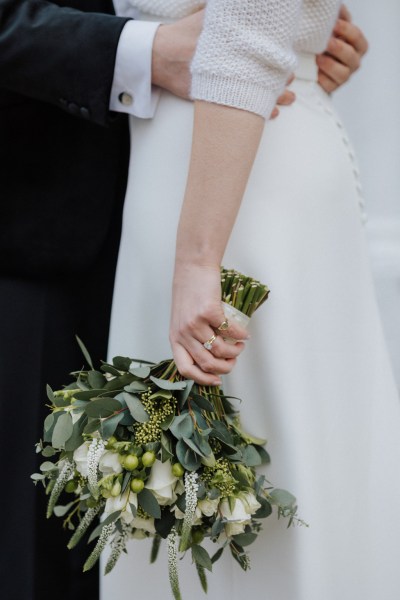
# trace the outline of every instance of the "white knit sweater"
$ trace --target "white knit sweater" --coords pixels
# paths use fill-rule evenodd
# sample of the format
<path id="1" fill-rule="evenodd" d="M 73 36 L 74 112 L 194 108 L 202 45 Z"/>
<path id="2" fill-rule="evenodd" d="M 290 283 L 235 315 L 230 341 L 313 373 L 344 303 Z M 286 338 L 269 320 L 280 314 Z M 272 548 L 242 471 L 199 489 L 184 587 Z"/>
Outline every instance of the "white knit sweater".
<path id="1" fill-rule="evenodd" d="M 208 0 L 203 30 L 192 65 L 192 97 L 247 110 L 268 117 L 285 85 L 288 76 L 295 69 L 297 52 L 317 53 L 324 50 L 339 10 L 340 0 Z M 204 0 L 131 0 L 133 5 L 143 12 L 165 18 L 180 18 L 193 12 L 205 4 Z"/>

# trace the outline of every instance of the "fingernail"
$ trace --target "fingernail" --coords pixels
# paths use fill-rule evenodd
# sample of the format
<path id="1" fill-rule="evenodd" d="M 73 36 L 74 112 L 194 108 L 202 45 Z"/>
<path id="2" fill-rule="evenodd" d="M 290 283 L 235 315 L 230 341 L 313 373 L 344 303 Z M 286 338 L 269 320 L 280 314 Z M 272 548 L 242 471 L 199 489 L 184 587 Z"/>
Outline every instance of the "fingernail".
<path id="1" fill-rule="evenodd" d="M 214 380 L 213 384 L 214 386 L 218 386 L 222 385 L 222 381 L 220 380 Z"/>

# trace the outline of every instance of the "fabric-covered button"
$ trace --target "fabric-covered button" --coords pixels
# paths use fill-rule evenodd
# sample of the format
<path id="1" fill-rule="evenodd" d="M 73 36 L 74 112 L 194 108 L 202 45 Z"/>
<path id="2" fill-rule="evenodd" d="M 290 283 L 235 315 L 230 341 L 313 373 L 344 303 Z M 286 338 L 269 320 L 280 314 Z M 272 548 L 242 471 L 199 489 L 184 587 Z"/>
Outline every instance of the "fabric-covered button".
<path id="1" fill-rule="evenodd" d="M 125 106 L 129 106 L 132 105 L 133 101 L 133 96 L 125 91 L 118 96 L 119 101 Z"/>
<path id="2" fill-rule="evenodd" d="M 68 106 L 68 111 L 73 115 L 78 115 L 80 112 L 79 106 L 76 104 L 71 102 Z"/>

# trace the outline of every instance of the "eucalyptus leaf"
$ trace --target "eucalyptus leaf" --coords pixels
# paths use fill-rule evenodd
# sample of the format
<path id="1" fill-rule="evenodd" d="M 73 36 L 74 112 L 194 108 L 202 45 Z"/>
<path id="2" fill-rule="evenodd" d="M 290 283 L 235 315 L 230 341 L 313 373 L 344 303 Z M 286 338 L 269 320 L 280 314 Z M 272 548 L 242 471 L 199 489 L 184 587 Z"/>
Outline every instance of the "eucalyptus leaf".
<path id="1" fill-rule="evenodd" d="M 224 549 L 224 547 L 222 547 L 213 555 L 211 559 L 212 563 L 213 564 L 218 561 L 221 556 L 222 556 Z"/>
<path id="2" fill-rule="evenodd" d="M 69 504 L 63 506 L 59 505 L 54 507 L 53 511 L 56 516 L 59 517 L 63 517 L 70 509 L 73 506 L 74 502 L 70 502 Z"/>
<path id="3" fill-rule="evenodd" d="M 133 418 L 140 423 L 146 423 L 149 419 L 149 415 L 145 410 L 139 398 L 133 395 L 123 391 L 123 397 Z"/>
<path id="4" fill-rule="evenodd" d="M 199 394 L 193 394 L 192 397 L 194 403 L 201 409 L 211 413 L 215 412 L 215 408 L 211 402 L 206 398 L 203 396 Z"/>
<path id="5" fill-rule="evenodd" d="M 80 446 L 83 442 L 83 433 L 88 422 L 88 417 L 83 414 L 79 419 L 79 420 L 75 422 L 73 426 L 73 430 L 72 434 L 65 444 L 65 451 L 73 451 Z"/>
<path id="6" fill-rule="evenodd" d="M 261 458 L 255 447 L 253 445 L 249 445 L 244 448 L 242 452 L 243 454 L 243 460 L 246 465 L 246 466 L 253 467 L 261 465 Z"/>
<path id="7" fill-rule="evenodd" d="M 202 567 L 212 572 L 212 562 L 210 557 L 207 551 L 201 546 L 197 544 L 193 544 L 191 548 L 193 561 L 200 565 Z"/>
<path id="8" fill-rule="evenodd" d="M 99 418 L 109 417 L 117 411 L 120 411 L 122 407 L 120 402 L 114 398 L 94 398 L 85 408 L 85 412 L 88 417 Z"/>
<path id="9" fill-rule="evenodd" d="M 201 463 L 200 457 L 187 446 L 183 439 L 179 439 L 176 445 L 176 454 L 179 461 L 186 470 L 190 471 L 194 471 L 198 469 Z"/>
<path id="10" fill-rule="evenodd" d="M 251 544 L 255 541 L 257 537 L 257 533 L 243 533 L 233 536 L 233 538 L 237 544 L 242 547 L 245 547 Z"/>
<path id="11" fill-rule="evenodd" d="M 128 369 L 131 374 L 141 379 L 146 379 L 150 374 L 151 370 L 149 366 L 142 366 L 140 367 L 131 367 Z"/>
<path id="12" fill-rule="evenodd" d="M 179 406 L 182 410 L 190 394 L 194 384 L 194 380 L 186 380 L 186 386 L 181 392 L 179 395 Z"/>
<path id="13" fill-rule="evenodd" d="M 190 438 L 194 431 L 194 426 L 192 418 L 188 412 L 185 412 L 180 415 L 176 416 L 172 422 L 169 428 L 172 434 L 179 440 L 183 438 Z"/>
<path id="14" fill-rule="evenodd" d="M 112 359 L 113 366 L 120 371 L 123 371 L 128 372 L 131 364 L 132 363 L 132 359 L 128 357 L 117 356 Z"/>
<path id="15" fill-rule="evenodd" d="M 46 390 L 48 399 L 52 402 L 54 401 L 54 394 L 52 388 L 47 383 L 46 388 Z"/>
<path id="16" fill-rule="evenodd" d="M 100 368 L 101 368 L 101 371 L 114 376 L 119 376 L 120 374 L 120 372 L 116 368 L 111 365 L 107 363 L 103 363 Z"/>
<path id="17" fill-rule="evenodd" d="M 121 375 L 107 382 L 107 383 L 104 387 L 105 390 L 113 391 L 114 390 L 121 390 L 132 382 L 133 378 L 132 374 L 127 373 L 122 375 Z"/>
<path id="18" fill-rule="evenodd" d="M 106 383 L 107 381 L 103 374 L 101 372 L 94 370 L 88 372 L 88 382 L 90 386 L 94 389 L 102 389 Z"/>
<path id="19" fill-rule="evenodd" d="M 58 418 L 53 431 L 52 438 L 52 443 L 53 447 L 62 449 L 67 441 L 71 436 L 73 432 L 73 425 L 72 420 L 70 414 L 66 413 L 62 413 L 60 417 Z"/>
<path id="20" fill-rule="evenodd" d="M 87 424 L 84 429 L 84 434 L 89 434 L 93 433 L 99 429 L 101 425 L 101 420 L 98 418 L 92 418 L 90 419 L 89 419 Z"/>
<path id="21" fill-rule="evenodd" d="M 124 417 L 124 413 L 113 414 L 111 417 L 106 418 L 101 421 L 100 431 L 103 439 L 107 440 L 113 435 L 118 425 Z"/>
<path id="22" fill-rule="evenodd" d="M 155 519 L 154 523 L 156 531 L 162 538 L 166 539 L 171 531 L 175 523 L 175 516 L 173 512 L 171 512 L 170 507 L 165 507 L 167 508 L 161 509 L 161 519 Z"/>
<path id="23" fill-rule="evenodd" d="M 81 339 L 76 335 L 75 337 L 87 363 L 91 368 L 92 369 L 94 369 L 93 365 L 92 360 L 88 351 Z"/>
<path id="24" fill-rule="evenodd" d="M 45 457 L 49 457 L 53 456 L 58 452 L 51 446 L 46 446 L 42 451 L 42 456 Z"/>
<path id="25" fill-rule="evenodd" d="M 272 508 L 270 503 L 263 497 L 261 497 L 257 496 L 257 500 L 261 505 L 261 506 L 256 512 L 254 516 L 256 519 L 265 518 L 266 518 L 271 515 L 272 511 Z"/>
<path id="26" fill-rule="evenodd" d="M 137 495 L 138 502 L 141 507 L 148 515 L 157 519 L 161 519 L 161 510 L 159 505 L 155 497 L 151 491 L 145 488 Z"/>
<path id="27" fill-rule="evenodd" d="M 167 380 L 157 378 L 153 376 L 150 376 L 150 380 L 157 385 L 160 389 L 169 390 L 183 390 L 185 389 L 187 385 L 187 381 L 176 382 L 172 382 Z"/>
<path id="28" fill-rule="evenodd" d="M 274 489 L 269 495 L 271 503 L 281 507 L 285 509 L 289 509 L 293 508 L 296 504 L 296 498 L 289 492 L 285 490 L 281 489 Z"/>
<path id="29" fill-rule="evenodd" d="M 44 422 L 44 431 L 47 432 L 53 427 L 55 419 L 55 417 L 54 413 L 51 413 L 47 415 Z"/>
<path id="30" fill-rule="evenodd" d="M 55 396 L 53 402 L 54 406 L 55 406 L 58 408 L 63 408 L 69 406 L 71 402 L 70 399 L 62 397 L 63 396 Z"/>
<path id="31" fill-rule="evenodd" d="M 58 469 L 57 465 L 49 461 L 46 461 L 40 465 L 40 471 L 43 473 L 45 473 L 49 471 L 56 470 Z"/>
<path id="32" fill-rule="evenodd" d="M 140 393 L 146 391 L 148 386 L 144 383 L 140 381 L 134 380 L 129 385 L 125 386 L 124 390 L 127 392 L 135 394 Z"/>
<path id="33" fill-rule="evenodd" d="M 211 537 L 216 538 L 218 537 L 220 533 L 224 530 L 224 524 L 221 518 L 219 516 L 214 522 L 211 529 Z"/>

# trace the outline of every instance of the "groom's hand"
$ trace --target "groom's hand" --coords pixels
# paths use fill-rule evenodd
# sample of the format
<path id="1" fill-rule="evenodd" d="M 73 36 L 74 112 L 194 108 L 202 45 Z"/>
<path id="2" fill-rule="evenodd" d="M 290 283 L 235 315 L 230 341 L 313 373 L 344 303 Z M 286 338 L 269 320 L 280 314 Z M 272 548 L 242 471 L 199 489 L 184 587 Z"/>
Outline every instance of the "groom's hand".
<path id="1" fill-rule="evenodd" d="M 339 16 L 325 52 L 317 56 L 318 74 L 318 81 L 322 88 L 329 94 L 345 83 L 360 66 L 362 57 L 368 51 L 368 42 L 363 33 L 352 21 L 351 15 L 347 8 L 342 4 Z"/>
<path id="2" fill-rule="evenodd" d="M 171 24 L 161 25 L 158 29 L 154 39 L 152 57 L 152 83 L 169 91 L 175 95 L 187 99 L 189 98 L 191 77 L 190 72 L 190 64 L 196 48 L 197 41 L 202 29 L 203 23 L 204 9 Z"/>

